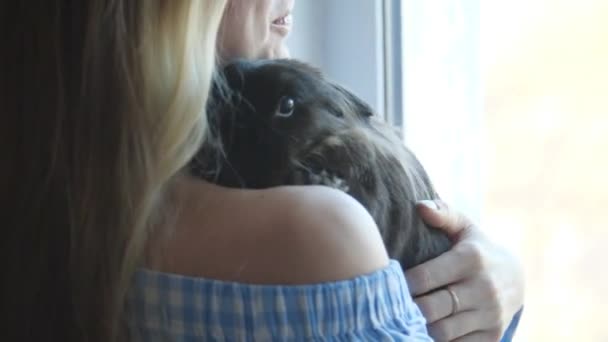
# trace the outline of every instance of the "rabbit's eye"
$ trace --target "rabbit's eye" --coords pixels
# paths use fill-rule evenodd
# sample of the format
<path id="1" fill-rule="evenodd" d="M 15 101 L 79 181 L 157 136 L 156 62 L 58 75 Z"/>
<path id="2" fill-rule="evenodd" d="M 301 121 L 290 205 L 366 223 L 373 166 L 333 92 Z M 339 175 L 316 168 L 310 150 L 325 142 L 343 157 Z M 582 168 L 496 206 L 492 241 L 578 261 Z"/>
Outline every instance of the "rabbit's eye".
<path id="1" fill-rule="evenodd" d="M 278 107 L 276 113 L 277 116 L 284 117 L 289 117 L 292 115 L 295 108 L 295 102 L 293 98 L 287 96 L 283 96 L 279 101 Z"/>

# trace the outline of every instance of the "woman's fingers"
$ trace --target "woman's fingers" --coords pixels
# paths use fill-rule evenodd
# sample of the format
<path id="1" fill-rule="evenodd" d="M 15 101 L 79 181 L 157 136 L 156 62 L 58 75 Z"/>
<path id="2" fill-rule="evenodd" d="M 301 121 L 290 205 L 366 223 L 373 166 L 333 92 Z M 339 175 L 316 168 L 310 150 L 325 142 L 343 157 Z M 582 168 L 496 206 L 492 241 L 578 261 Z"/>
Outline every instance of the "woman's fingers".
<path id="1" fill-rule="evenodd" d="M 481 298 L 486 298 L 487 294 L 479 294 L 485 289 L 476 282 L 471 281 L 468 281 L 449 286 L 450 293 L 447 288 L 437 290 L 429 294 L 415 298 L 416 303 L 427 320 L 428 325 L 457 313 L 474 309 L 480 309 L 478 301 Z M 492 302 L 488 302 L 488 307 L 492 307 Z"/>
<path id="2" fill-rule="evenodd" d="M 468 336 L 472 338 L 474 333 L 481 332 L 488 334 L 492 333 L 496 330 L 496 335 L 501 335 L 499 327 L 493 327 L 494 322 L 482 311 L 477 310 L 475 311 L 463 311 L 431 324 L 428 326 L 429 334 L 437 341 L 453 341 Z M 496 339 L 487 339 L 483 341 L 497 341 L 501 336 L 497 336 Z M 486 327 L 487 330 L 479 330 L 479 326 Z"/>
<path id="3" fill-rule="evenodd" d="M 428 324 L 430 324 L 447 317 L 451 315 L 453 310 L 453 305 L 451 297 L 448 291 L 443 289 L 431 293 L 427 295 L 419 297 L 414 300 L 417 305 L 426 319 Z"/>
<path id="4" fill-rule="evenodd" d="M 498 329 L 494 329 L 496 330 L 488 331 L 477 332 L 458 338 L 450 342 L 496 342 L 500 341 L 501 337 L 500 331 Z"/>
<path id="5" fill-rule="evenodd" d="M 483 265 L 482 247 L 477 244 L 464 242 L 457 245 L 447 252 L 434 259 L 428 261 L 411 269 L 406 271 L 406 277 L 410 291 L 413 296 L 418 296 L 462 280 L 467 278 L 471 275 L 479 272 Z"/>
<path id="6" fill-rule="evenodd" d="M 406 277 L 410 291 L 413 296 L 418 296 L 427 293 L 455 282 L 464 278 L 468 275 L 468 265 L 463 263 L 459 265 L 451 250 L 442 255 L 425 263 L 406 271 Z"/>
<path id="7" fill-rule="evenodd" d="M 472 333 L 478 324 L 475 320 L 479 319 L 478 315 L 473 311 L 464 311 L 436 322 L 428 325 L 429 334 L 437 341 L 451 341 L 468 334 Z"/>
<path id="8" fill-rule="evenodd" d="M 523 302 L 523 269 L 515 257 L 503 248 L 494 244 L 464 216 L 452 210 L 442 201 L 418 202 L 417 209 L 424 221 L 428 224 L 442 229 L 450 235 L 454 244 L 451 250 L 436 258 L 407 271 L 406 276 L 411 292 L 433 330 L 438 334 L 460 335 L 447 340 L 454 340 L 459 337 L 459 341 L 491 341 L 498 340 L 514 314 L 521 309 Z M 459 310 L 465 310 L 452 314 L 454 303 L 449 293 L 441 288 L 449 286 L 458 298 Z M 455 328 L 453 322 L 467 323 Z"/>
<path id="9" fill-rule="evenodd" d="M 472 222 L 465 216 L 456 211 L 452 210 L 447 204 L 440 200 L 426 201 L 419 201 L 416 206 L 419 214 L 424 222 L 431 226 L 444 230 L 448 235 L 454 239 L 460 239 L 461 236 L 468 233 L 468 232 L 473 226 Z"/>

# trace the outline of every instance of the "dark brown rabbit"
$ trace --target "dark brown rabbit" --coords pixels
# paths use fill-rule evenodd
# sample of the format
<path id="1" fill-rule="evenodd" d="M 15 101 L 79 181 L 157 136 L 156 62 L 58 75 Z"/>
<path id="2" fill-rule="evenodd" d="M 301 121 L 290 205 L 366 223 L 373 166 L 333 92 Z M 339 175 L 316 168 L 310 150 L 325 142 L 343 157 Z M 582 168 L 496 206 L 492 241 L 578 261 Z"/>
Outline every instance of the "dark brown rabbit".
<path id="1" fill-rule="evenodd" d="M 325 79 L 319 71 L 305 64 L 292 60 L 273 60 L 269 61 L 239 61 L 226 66 L 214 87 L 209 106 L 210 139 L 206 142 L 192 164 L 192 169 L 195 174 L 208 180 L 228 187 L 263 188 L 284 185 L 322 184 L 340 189 L 350 194 L 367 208 L 377 223 L 390 256 L 400 261 L 403 267 L 409 268 L 439 255 L 451 247 L 450 240 L 440 231 L 425 225 L 416 214 L 414 204 L 417 200 L 438 198 L 436 193 L 422 165 L 406 147 L 393 129 L 376 118 L 371 108 L 349 91 Z"/>

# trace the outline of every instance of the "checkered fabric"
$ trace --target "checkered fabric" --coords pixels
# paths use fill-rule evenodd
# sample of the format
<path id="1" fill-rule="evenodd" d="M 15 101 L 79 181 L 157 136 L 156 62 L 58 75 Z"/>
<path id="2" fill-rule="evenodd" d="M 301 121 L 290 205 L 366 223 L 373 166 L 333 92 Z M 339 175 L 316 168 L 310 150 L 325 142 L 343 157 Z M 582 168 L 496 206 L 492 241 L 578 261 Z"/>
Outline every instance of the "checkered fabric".
<path id="1" fill-rule="evenodd" d="M 127 300 L 127 320 L 133 339 L 137 341 L 366 341 L 431 341 L 427 334 L 424 318 L 411 298 L 401 267 L 397 261 L 391 261 L 389 266 L 373 273 L 348 280 L 318 284 L 290 286 L 254 285 L 175 275 L 141 269 L 136 272 Z"/>

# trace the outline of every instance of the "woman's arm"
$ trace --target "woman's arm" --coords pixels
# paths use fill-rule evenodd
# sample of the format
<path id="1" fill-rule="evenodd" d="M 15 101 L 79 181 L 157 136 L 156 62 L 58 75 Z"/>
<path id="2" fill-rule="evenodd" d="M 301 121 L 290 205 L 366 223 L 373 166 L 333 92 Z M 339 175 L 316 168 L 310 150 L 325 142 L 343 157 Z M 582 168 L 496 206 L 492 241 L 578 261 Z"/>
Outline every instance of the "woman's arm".
<path id="1" fill-rule="evenodd" d="M 406 275 L 412 294 L 416 297 L 416 301 L 427 319 L 431 336 L 441 341 L 499 341 L 515 315 L 522 308 L 524 293 L 523 269 L 517 259 L 503 248 L 493 243 L 469 220 L 459 213 L 453 211 L 442 201 L 429 202 L 425 201 L 418 205 L 419 213 L 429 225 L 443 229 L 454 239 L 455 245 L 451 250 L 435 259 L 407 271 Z"/>

